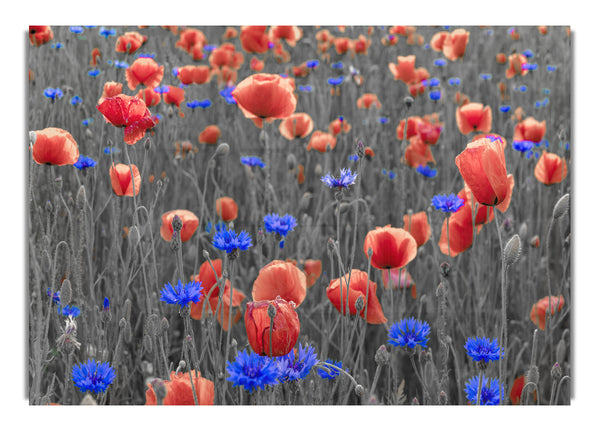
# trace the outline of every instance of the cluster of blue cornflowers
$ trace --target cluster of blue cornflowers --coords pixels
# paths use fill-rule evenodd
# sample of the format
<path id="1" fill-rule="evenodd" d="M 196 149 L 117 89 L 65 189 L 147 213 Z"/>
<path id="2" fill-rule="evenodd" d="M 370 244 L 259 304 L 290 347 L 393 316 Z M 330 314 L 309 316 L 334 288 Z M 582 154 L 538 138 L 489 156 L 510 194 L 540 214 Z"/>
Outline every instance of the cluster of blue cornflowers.
<path id="1" fill-rule="evenodd" d="M 474 376 L 465 383 L 465 391 L 467 399 L 472 403 L 479 405 L 499 405 L 504 398 L 504 389 L 500 384 L 499 379 L 490 379 L 483 374 L 489 363 L 498 360 L 504 356 L 504 350 L 498 344 L 497 339 L 490 340 L 484 337 L 479 337 L 475 338 L 468 338 L 464 346 L 467 354 L 472 360 L 476 362 L 480 372 L 479 376 Z"/>

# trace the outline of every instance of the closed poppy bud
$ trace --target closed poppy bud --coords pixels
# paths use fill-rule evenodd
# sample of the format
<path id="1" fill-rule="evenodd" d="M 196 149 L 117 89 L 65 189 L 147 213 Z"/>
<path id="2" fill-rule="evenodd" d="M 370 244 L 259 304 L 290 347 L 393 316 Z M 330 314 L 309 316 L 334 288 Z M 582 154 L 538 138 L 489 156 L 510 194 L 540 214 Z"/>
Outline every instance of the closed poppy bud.
<path id="1" fill-rule="evenodd" d="M 238 215 L 238 207 L 236 203 L 232 198 L 228 197 L 221 197 L 216 200 L 216 210 L 217 214 L 221 217 L 224 222 L 232 221 L 236 219 Z"/>
<path id="2" fill-rule="evenodd" d="M 559 183 L 567 176 L 567 164 L 565 158 L 561 158 L 556 154 L 543 151 L 534 169 L 534 174 L 537 180 L 546 185 L 549 185 Z"/>
<path id="3" fill-rule="evenodd" d="M 307 151 L 313 149 L 322 153 L 324 153 L 328 150 L 333 150 L 335 147 L 337 142 L 337 138 L 331 134 L 320 131 L 315 131 L 311 136 L 309 143 L 307 145 Z"/>
<path id="4" fill-rule="evenodd" d="M 484 138 L 472 142 L 468 144 L 466 149 L 456 157 L 455 162 L 465 182 L 469 187 L 475 198 L 480 204 L 493 206 L 502 203 L 509 193 L 510 185 L 510 180 L 507 175 L 504 153 L 501 141 Z"/>
<path id="5" fill-rule="evenodd" d="M 522 121 L 521 121 L 515 125 L 513 141 L 524 141 L 522 140 L 530 141 L 535 143 L 539 143 L 543 138 L 545 134 L 546 130 L 546 124 L 545 120 L 540 122 L 536 120 L 532 117 L 529 117 Z"/>
<path id="6" fill-rule="evenodd" d="M 196 398 L 199 405 L 214 405 L 214 383 L 211 381 L 202 377 L 199 371 L 191 370 L 191 373 L 177 373 L 171 370 L 170 379 L 163 381 L 164 386 L 166 390 L 166 395 L 162 400 L 162 405 L 195 405 L 195 401 L 192 386 L 193 380 L 193 387 L 196 393 Z M 146 393 L 146 405 L 157 405 L 157 398 L 153 385 L 149 384 Z"/>
<path id="7" fill-rule="evenodd" d="M 370 93 L 364 93 L 357 101 L 357 107 L 360 109 L 369 109 L 372 105 L 376 108 L 381 108 L 381 104 L 379 100 L 378 99 L 377 95 Z"/>
<path id="8" fill-rule="evenodd" d="M 294 263 L 278 260 L 274 260 L 262 268 L 253 284 L 252 297 L 254 301 L 272 300 L 279 297 L 289 302 L 292 301 L 297 308 L 304 300 L 306 296 L 307 283 L 305 273 L 298 268 Z"/>
<path id="9" fill-rule="evenodd" d="M 379 227 L 367 233 L 364 243 L 364 253 L 368 258 L 368 249 L 372 250 L 371 264 L 378 269 L 396 268 L 405 266 L 416 257 L 417 249 L 417 244 L 414 238 L 408 231 L 398 228 L 393 228 L 388 225 L 384 227 Z"/>
<path id="10" fill-rule="evenodd" d="M 153 88 L 158 86 L 162 80 L 164 75 L 164 66 L 159 66 L 152 58 L 144 57 L 140 57 L 133 62 L 125 71 L 126 78 L 128 86 L 132 91 L 139 85 L 144 85 Z"/>
<path id="11" fill-rule="evenodd" d="M 216 144 L 218 140 L 221 136 L 221 131 L 219 127 L 215 125 L 209 125 L 199 134 L 198 139 L 199 143 L 204 144 Z"/>
<path id="12" fill-rule="evenodd" d="M 32 156 L 36 163 L 61 166 L 64 165 L 71 165 L 77 162 L 79 155 L 78 145 L 70 133 L 65 130 L 58 128 L 51 127 L 29 133 L 33 144 L 32 152 Z"/>
<path id="13" fill-rule="evenodd" d="M 113 81 L 109 81 L 104 84 L 103 89 L 102 98 L 103 98 L 113 97 L 123 93 L 122 92 L 123 85 L 124 84 Z"/>
<path id="14" fill-rule="evenodd" d="M 463 29 L 456 29 L 445 38 L 443 43 L 442 50 L 444 54 L 449 60 L 453 61 L 464 56 L 469 39 L 470 33 Z"/>
<path id="15" fill-rule="evenodd" d="M 381 270 L 381 272 L 384 288 L 389 289 L 390 287 L 395 289 L 398 288 L 411 288 L 411 297 L 415 300 L 417 296 L 416 285 L 414 281 L 411 276 L 405 268 L 394 268 L 387 270 Z M 389 278 L 391 272 L 391 284 Z"/>
<path id="16" fill-rule="evenodd" d="M 248 302 L 246 306 L 245 323 L 248 341 L 254 352 L 262 356 L 283 356 L 287 354 L 291 351 L 297 340 L 300 332 L 300 324 L 294 303 L 286 301 L 280 298 L 275 298 L 277 299 L 252 302 Z M 272 331 L 271 328 L 271 318 L 268 314 L 268 309 L 270 305 L 275 308 L 275 316 L 272 320 Z"/>
<path id="17" fill-rule="evenodd" d="M 112 189 L 117 196 L 133 196 L 135 189 L 135 195 L 139 194 L 141 183 L 141 178 L 139 170 L 136 165 L 131 164 L 131 170 L 129 165 L 123 164 L 113 164 L 109 171 Z M 132 176 L 134 181 L 132 186 Z"/>
<path id="18" fill-rule="evenodd" d="M 410 233 L 416 241 L 417 247 L 419 247 L 426 243 L 429 239 L 431 235 L 431 229 L 427 219 L 427 213 L 424 211 L 422 211 L 417 213 L 409 215 L 404 215 L 403 219 L 404 223 L 404 229 Z"/>
<path id="19" fill-rule="evenodd" d="M 492 121 L 492 115 L 491 108 L 480 103 L 469 103 L 456 109 L 456 120 L 460 133 L 467 135 L 472 132 L 481 132 L 486 133 L 491 131 Z"/>
<path id="20" fill-rule="evenodd" d="M 289 140 L 292 140 L 296 138 L 304 138 L 312 132 L 314 124 L 312 118 L 307 113 L 294 113 L 285 119 L 280 123 L 279 130 L 282 136 Z"/>
<path id="21" fill-rule="evenodd" d="M 564 304 L 564 298 L 561 294 L 560 297 L 552 296 L 550 300 L 548 296 L 543 298 L 538 301 L 532 306 L 530 314 L 530 318 L 535 325 L 539 327 L 540 330 L 544 331 L 546 323 L 546 313 L 550 304 L 550 315 L 553 315 L 557 312 L 561 310 Z"/>
<path id="22" fill-rule="evenodd" d="M 357 315 L 356 303 L 358 298 L 362 298 L 363 302 L 366 306 L 361 309 L 359 315 L 364 319 L 366 314 L 368 323 L 375 324 L 381 324 L 387 322 L 387 318 L 384 316 L 382 308 L 376 294 L 377 286 L 375 282 L 368 280 L 368 274 L 363 271 L 353 269 L 350 274 L 347 274 L 342 277 L 340 286 L 340 278 L 332 279 L 326 290 L 327 297 L 338 311 L 344 315 L 348 314 L 353 315 Z M 349 277 L 349 286 L 345 282 Z M 368 301 L 367 298 L 367 282 L 368 284 Z"/>
<path id="23" fill-rule="evenodd" d="M 199 224 L 199 220 L 193 212 L 183 209 L 178 209 L 176 210 L 168 211 L 161 216 L 161 223 L 160 233 L 162 238 L 166 241 L 170 242 L 172 238 L 173 234 L 172 222 L 175 215 L 177 215 L 183 224 L 182 228 L 180 232 L 181 241 L 184 242 L 188 241 L 192 236 L 196 230 Z"/>

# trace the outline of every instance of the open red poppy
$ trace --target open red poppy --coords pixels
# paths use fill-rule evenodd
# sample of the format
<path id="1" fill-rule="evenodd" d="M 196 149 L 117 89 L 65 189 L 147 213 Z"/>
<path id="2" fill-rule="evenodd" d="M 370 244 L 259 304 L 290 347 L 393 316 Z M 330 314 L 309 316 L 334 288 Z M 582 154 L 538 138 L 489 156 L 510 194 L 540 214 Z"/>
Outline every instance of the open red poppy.
<path id="1" fill-rule="evenodd" d="M 336 136 L 341 133 L 348 133 L 351 129 L 351 125 L 347 122 L 345 118 L 342 121 L 339 117 L 332 121 L 331 121 L 328 128 L 331 135 Z"/>
<path id="2" fill-rule="evenodd" d="M 144 101 L 147 107 L 156 106 L 161 100 L 160 94 L 155 92 L 153 88 L 146 88 L 139 91 L 136 96 Z"/>
<path id="3" fill-rule="evenodd" d="M 405 163 L 414 168 L 416 168 L 421 165 L 426 165 L 429 163 L 436 163 L 432 153 L 429 145 L 425 144 L 425 143 L 418 135 L 410 138 L 409 140 L 409 144 L 406 148 L 404 156 Z"/>
<path id="4" fill-rule="evenodd" d="M 368 249 L 372 250 L 371 264 L 376 268 L 381 269 L 404 267 L 416 257 L 417 249 L 417 243 L 411 234 L 406 230 L 399 228 L 393 228 L 389 225 L 383 227 L 379 227 L 368 232 L 365 238 L 363 250 L 368 259 Z"/>
<path id="5" fill-rule="evenodd" d="M 139 194 L 141 183 L 141 178 L 139 170 L 137 166 L 132 164 L 130 170 L 130 166 L 126 164 L 113 164 L 109 171 L 112 189 L 117 196 L 133 196 L 135 190 L 135 195 Z M 133 185 L 132 182 L 132 174 L 133 176 Z"/>
<path id="6" fill-rule="evenodd" d="M 266 31 L 268 26 L 242 26 L 240 32 L 239 38 L 243 49 L 247 52 L 252 53 L 266 53 L 269 47 L 270 38 Z"/>
<path id="7" fill-rule="evenodd" d="M 224 32 L 222 36 L 222 39 L 225 40 L 231 39 L 237 37 L 238 35 L 238 30 L 233 27 L 227 27 Z"/>
<path id="8" fill-rule="evenodd" d="M 226 42 L 212 51 L 208 59 L 211 66 L 217 68 L 224 66 L 227 66 L 237 70 L 240 68 L 243 63 L 244 59 L 243 52 L 235 52 L 235 46 L 231 43 Z"/>
<path id="9" fill-rule="evenodd" d="M 444 41 L 442 48 L 443 53 L 449 60 L 453 61 L 464 56 L 469 39 L 470 32 L 463 29 L 456 29 L 447 36 Z"/>
<path id="10" fill-rule="evenodd" d="M 417 123 L 417 131 L 420 137 L 426 145 L 433 145 L 437 144 L 440 135 L 442 130 L 442 124 L 438 123 L 432 123 L 428 121 L 424 120 Z"/>
<path id="11" fill-rule="evenodd" d="M 107 98 L 116 96 L 122 94 L 123 84 L 118 82 L 113 81 L 109 81 L 104 84 L 103 88 L 103 92 L 101 98 Z"/>
<path id="12" fill-rule="evenodd" d="M 553 296 L 549 299 L 548 295 L 538 301 L 532 306 L 530 314 L 530 318 L 535 325 L 539 327 L 540 330 L 544 331 L 546 326 L 546 313 L 549 307 L 550 309 L 550 315 L 554 315 L 556 313 L 561 310 L 564 305 L 564 298 L 561 294 L 559 297 Z"/>
<path id="13" fill-rule="evenodd" d="M 142 44 L 147 41 L 148 37 L 137 32 L 133 31 L 131 32 L 127 32 L 122 35 L 118 37 L 115 46 L 115 50 L 116 52 L 132 54 L 140 48 Z"/>
<path id="14" fill-rule="evenodd" d="M 357 103 L 356 104 L 358 109 L 368 109 L 372 106 L 376 108 L 381 108 L 381 104 L 379 100 L 378 99 L 377 95 L 370 93 L 365 93 L 357 99 Z"/>
<path id="15" fill-rule="evenodd" d="M 527 117 L 527 118 L 517 123 L 514 130 L 513 141 L 521 141 L 525 140 L 530 141 L 535 143 L 539 143 L 543 138 L 545 134 L 546 130 L 546 120 L 540 122 L 536 120 L 532 117 Z"/>
<path id="16" fill-rule="evenodd" d="M 168 85 L 169 90 L 170 91 L 163 93 L 163 99 L 165 103 L 174 105 L 179 108 L 181 103 L 185 98 L 185 90 L 182 88 Z"/>
<path id="17" fill-rule="evenodd" d="M 228 197 L 221 197 L 216 200 L 216 211 L 223 221 L 226 222 L 232 221 L 236 219 L 238 215 L 238 207 L 236 203 L 232 198 Z"/>
<path id="18" fill-rule="evenodd" d="M 311 136 L 310 140 L 306 148 L 308 152 L 311 148 L 324 154 L 328 150 L 333 150 L 335 147 L 337 142 L 337 138 L 331 134 L 320 131 L 315 131 Z"/>
<path id="19" fill-rule="evenodd" d="M 451 214 L 448 222 L 447 217 L 442 223 L 442 228 L 438 245 L 442 253 L 448 255 L 448 241 L 450 248 L 450 255 L 454 257 L 470 248 L 473 243 L 474 230 L 472 222 L 472 212 L 471 207 L 465 204 L 456 212 Z M 475 229 L 477 234 L 481 230 L 482 226 L 478 225 Z M 449 234 L 448 231 L 448 224 L 449 226 Z"/>
<path id="20" fill-rule="evenodd" d="M 191 28 L 186 28 L 179 33 L 179 39 L 176 43 L 175 46 L 182 49 L 188 53 L 188 54 L 193 55 L 194 47 L 199 46 L 201 50 L 206 43 L 207 45 L 207 40 L 203 32 L 197 29 Z"/>
<path id="21" fill-rule="evenodd" d="M 415 67 L 416 55 L 411 55 L 407 56 L 397 56 L 397 64 L 391 63 L 388 64 L 389 69 L 393 75 L 395 80 L 400 80 L 408 84 L 414 82 L 415 78 Z"/>
<path id="22" fill-rule="evenodd" d="M 366 38 L 364 35 L 358 35 L 360 36 L 356 39 L 352 41 L 352 47 L 353 55 L 356 54 L 368 55 L 368 49 L 371 44 L 371 40 Z"/>
<path id="23" fill-rule="evenodd" d="M 305 273 L 302 271 L 293 263 L 280 260 L 274 260 L 261 269 L 253 285 L 252 294 L 253 301 L 273 300 L 278 296 L 287 301 L 294 301 L 296 308 L 303 302 L 306 296 L 307 283 Z"/>
<path id="24" fill-rule="evenodd" d="M 198 138 L 199 144 L 216 144 L 221 136 L 221 132 L 220 128 L 216 125 L 209 125 L 199 134 Z"/>
<path id="25" fill-rule="evenodd" d="M 29 133 L 33 142 L 32 152 L 32 156 L 35 162 L 39 164 L 58 165 L 56 166 L 69 165 L 76 163 L 79 157 L 79 151 L 76 141 L 68 131 L 58 128 L 51 127 Z"/>
<path id="26" fill-rule="evenodd" d="M 257 73 L 248 77 L 238 84 L 235 89 L 231 94 L 234 99 L 246 118 L 253 119 L 258 127 L 262 127 L 262 120 L 271 120 L 275 118 L 286 118 L 290 116 L 296 108 L 296 99 L 293 92 L 293 88 L 289 81 L 276 74 Z"/>
<path id="27" fill-rule="evenodd" d="M 366 319 L 369 324 L 381 324 L 387 322 L 380 303 L 376 295 L 377 285 L 376 283 L 368 279 L 368 273 L 354 268 L 350 273 L 338 278 L 332 280 L 326 290 L 327 297 L 338 311 L 343 315 L 349 314 L 355 316 L 358 312 L 356 306 L 356 302 L 360 296 L 363 301 L 363 307 L 359 314 L 364 319 L 366 314 Z M 349 287 L 346 281 L 349 277 Z M 368 295 L 367 292 L 367 284 L 368 286 Z"/>
<path id="28" fill-rule="evenodd" d="M 98 57 L 101 57 L 101 53 L 99 49 L 98 48 L 94 48 L 92 51 L 91 56 L 90 66 L 96 66 L 98 61 Z"/>
<path id="29" fill-rule="evenodd" d="M 133 62 L 130 67 L 126 69 L 125 73 L 128 86 L 132 91 L 139 85 L 144 85 L 153 88 L 159 85 L 163 78 L 164 74 L 164 66 L 159 66 L 152 58 L 144 57 L 140 57 Z"/>
<path id="30" fill-rule="evenodd" d="M 163 383 L 166 388 L 166 396 L 162 401 L 162 405 L 196 405 L 193 392 L 195 390 L 198 405 L 214 405 L 214 383 L 211 381 L 202 377 L 200 371 L 192 370 L 188 373 L 177 373 L 171 371 L 169 380 L 164 380 Z M 148 388 L 146 392 L 146 405 L 157 405 L 157 397 L 150 383 L 147 383 Z M 193 382 L 193 390 L 192 387 L 192 380 Z"/>
<path id="31" fill-rule="evenodd" d="M 208 66 L 204 65 L 197 66 L 193 65 L 189 65 L 178 68 L 178 72 L 177 77 L 183 85 L 198 84 L 203 84 L 209 82 L 213 75 L 212 71 Z"/>
<path id="32" fill-rule="evenodd" d="M 527 63 L 527 59 L 523 54 L 513 53 L 508 58 L 509 67 L 505 72 L 506 79 L 510 79 L 517 75 L 521 75 L 523 76 L 527 74 L 528 70 L 522 67 Z"/>
<path id="33" fill-rule="evenodd" d="M 143 137 L 147 129 L 155 126 L 155 123 L 144 101 L 136 97 L 121 94 L 111 97 L 101 98 L 97 104 L 97 108 L 103 115 L 106 121 L 117 127 L 125 127 L 124 136 L 124 141 L 131 146 Z"/>
<path id="34" fill-rule="evenodd" d="M 417 296 L 416 285 L 414 281 L 411 276 L 405 268 L 395 268 L 393 269 L 385 270 L 381 270 L 381 274 L 383 283 L 385 289 L 393 288 L 394 289 L 407 288 L 411 288 L 411 297 L 415 300 Z M 391 284 L 389 280 L 391 274 Z"/>
<path id="35" fill-rule="evenodd" d="M 534 174 L 537 180 L 546 185 L 556 184 L 562 182 L 567 175 L 567 163 L 564 157 L 561 157 L 553 153 L 549 153 L 544 150 L 537 163 L 534 170 Z"/>
<path id="36" fill-rule="evenodd" d="M 491 131 L 492 121 L 492 113 L 491 108 L 480 103 L 469 103 L 456 109 L 456 119 L 457 125 L 461 134 L 466 135 L 472 132 L 481 132 L 486 133 Z"/>
<path id="37" fill-rule="evenodd" d="M 294 113 L 285 119 L 280 123 L 279 130 L 282 136 L 289 140 L 292 140 L 298 138 L 304 138 L 312 132 L 314 124 L 312 118 L 306 113 Z"/>
<path id="38" fill-rule="evenodd" d="M 303 32 L 298 26 L 284 25 L 286 26 L 272 26 L 269 32 L 269 36 L 272 41 L 283 39 L 288 45 L 292 47 L 296 46 L 297 41 L 302 38 Z"/>
<path id="39" fill-rule="evenodd" d="M 52 30 L 50 26 L 29 26 L 29 36 L 30 44 L 34 46 L 39 46 L 44 44 L 48 42 L 53 39 L 54 35 Z"/>
<path id="40" fill-rule="evenodd" d="M 406 139 L 409 139 L 413 137 L 418 135 L 418 130 L 419 124 L 423 122 L 422 117 L 414 116 L 410 116 L 407 120 L 403 119 L 399 123 L 396 130 L 397 138 L 402 141 L 404 137 L 404 131 L 405 123 L 408 122 L 408 125 L 406 131 Z"/>
<path id="41" fill-rule="evenodd" d="M 245 324 L 248 341 L 254 352 L 262 356 L 282 356 L 287 354 L 291 351 L 297 340 L 300 332 L 300 325 L 294 302 L 288 302 L 279 297 L 273 300 L 267 300 L 247 303 L 245 317 Z M 270 305 L 274 307 L 275 315 L 272 319 L 272 328 L 271 325 L 271 318 L 268 314 L 268 309 Z"/>
<path id="42" fill-rule="evenodd" d="M 464 200 L 464 206 L 459 209 L 460 212 L 463 208 L 468 206 L 472 215 L 473 207 L 476 211 L 474 222 L 476 226 L 479 226 L 491 222 L 494 218 L 494 211 L 488 206 L 479 204 L 470 189 L 467 185 L 456 195 L 460 198 Z"/>
<path id="43" fill-rule="evenodd" d="M 172 221 L 176 214 L 182 222 L 182 227 L 180 233 L 181 241 L 185 242 L 189 240 L 195 232 L 199 224 L 199 219 L 193 212 L 183 209 L 175 209 L 177 210 L 172 210 L 165 213 L 161 216 L 161 225 L 160 232 L 161 236 L 164 240 L 169 242 L 172 240 L 173 232 Z"/>
<path id="44" fill-rule="evenodd" d="M 417 247 L 420 247 L 428 241 L 431 235 L 431 229 L 427 218 L 427 214 L 424 210 L 420 212 L 408 215 L 404 215 L 403 219 L 404 225 L 404 229 L 410 233 L 416 241 Z"/>
<path id="45" fill-rule="evenodd" d="M 333 41 L 336 53 L 340 55 L 344 54 L 349 50 L 352 48 L 352 42 L 349 38 L 345 37 L 336 37 Z"/>

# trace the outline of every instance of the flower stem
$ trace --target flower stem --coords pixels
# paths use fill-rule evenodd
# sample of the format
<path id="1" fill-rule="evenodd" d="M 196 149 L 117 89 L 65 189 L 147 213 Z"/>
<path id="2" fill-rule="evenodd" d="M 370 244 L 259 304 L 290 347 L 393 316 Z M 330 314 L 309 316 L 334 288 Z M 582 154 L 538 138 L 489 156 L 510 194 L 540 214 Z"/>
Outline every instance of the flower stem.
<path id="1" fill-rule="evenodd" d="M 508 348 L 507 325 L 507 316 L 506 279 L 505 275 L 506 271 L 506 264 L 500 226 L 498 219 L 498 212 L 495 211 L 494 217 L 497 230 L 500 247 L 500 252 L 502 261 L 501 276 L 501 300 L 502 304 L 501 317 L 501 332 L 500 337 L 501 343 L 505 351 L 506 356 Z M 502 401 L 503 373 L 503 364 L 504 366 L 503 355 L 501 355 L 499 359 L 499 375 L 498 379 L 499 383 L 500 399 Z"/>

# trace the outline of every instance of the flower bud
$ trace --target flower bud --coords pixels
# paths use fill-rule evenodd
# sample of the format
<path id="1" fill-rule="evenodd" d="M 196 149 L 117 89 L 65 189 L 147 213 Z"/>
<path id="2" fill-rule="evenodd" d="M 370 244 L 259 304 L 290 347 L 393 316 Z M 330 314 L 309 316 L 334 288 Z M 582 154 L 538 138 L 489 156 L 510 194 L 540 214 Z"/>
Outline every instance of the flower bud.
<path id="1" fill-rule="evenodd" d="M 529 369 L 526 376 L 526 381 L 527 383 L 532 382 L 536 384 L 539 382 L 539 370 L 537 366 L 533 365 L 529 368 Z"/>
<path id="2" fill-rule="evenodd" d="M 357 313 L 360 313 L 362 311 L 365 302 L 363 296 L 358 296 L 355 302 L 355 306 Z"/>
<path id="3" fill-rule="evenodd" d="M 519 235 L 515 234 L 507 243 L 504 249 L 504 256 L 505 262 L 507 266 L 511 266 L 517 262 L 520 256 L 521 250 L 521 243 Z"/>
<path id="4" fill-rule="evenodd" d="M 77 207 L 80 211 L 84 209 L 86 201 L 86 198 L 85 189 L 84 185 L 81 185 L 76 196 L 76 205 Z"/>
<path id="5" fill-rule="evenodd" d="M 381 345 L 377 351 L 375 355 L 375 362 L 379 365 L 385 365 L 389 364 L 390 358 L 390 354 L 387 350 L 385 346 L 386 345 Z"/>
<path id="6" fill-rule="evenodd" d="M 156 396 L 157 404 L 158 405 L 162 405 L 164 399 L 167 395 L 167 389 L 164 381 L 160 379 L 156 378 L 150 382 L 150 384 Z"/>
<path id="7" fill-rule="evenodd" d="M 293 153 L 289 153 L 287 156 L 286 160 L 287 166 L 289 171 L 293 171 L 296 166 L 296 158 L 294 154 Z"/>
<path id="8" fill-rule="evenodd" d="M 551 370 L 551 376 L 553 380 L 558 381 L 562 376 L 562 370 L 558 362 L 556 363 L 555 363 Z"/>
<path id="9" fill-rule="evenodd" d="M 66 279 L 62 282 L 60 290 L 60 295 L 61 305 L 64 306 L 68 305 L 71 301 L 72 297 L 72 288 L 69 279 Z"/>
<path id="10" fill-rule="evenodd" d="M 404 98 L 403 102 L 407 109 L 410 109 L 413 103 L 414 103 L 414 99 L 412 97 L 408 96 Z"/>
<path id="11" fill-rule="evenodd" d="M 569 210 L 570 199 L 570 195 L 568 193 L 559 199 L 559 200 L 555 205 L 553 211 L 553 218 L 556 219 L 560 218 L 563 215 Z"/>
<path id="12" fill-rule="evenodd" d="M 217 157 L 222 157 L 228 155 L 230 148 L 230 146 L 226 143 L 221 143 L 217 148 L 215 155 Z"/>
<path id="13" fill-rule="evenodd" d="M 183 226 L 183 223 L 181 219 L 178 215 L 174 215 L 173 219 L 172 220 L 172 227 L 175 232 L 180 232 Z"/>
<path id="14" fill-rule="evenodd" d="M 146 151 L 150 150 L 151 146 L 151 141 L 149 137 L 147 137 L 144 143 L 144 147 L 145 151 Z"/>
<path id="15" fill-rule="evenodd" d="M 295 305 L 293 301 L 288 302 L 282 299 L 278 296 L 275 300 L 266 300 L 262 301 L 248 302 L 245 315 L 245 323 L 249 344 L 256 353 L 262 356 L 268 356 L 272 350 L 272 356 L 282 356 L 288 354 L 292 349 L 298 338 L 300 330 L 300 323 L 295 309 Z M 271 305 L 275 311 L 275 316 L 271 318 L 268 310 Z M 271 324 L 272 319 L 272 333 L 270 330 Z M 272 344 L 268 343 L 271 339 Z"/>

